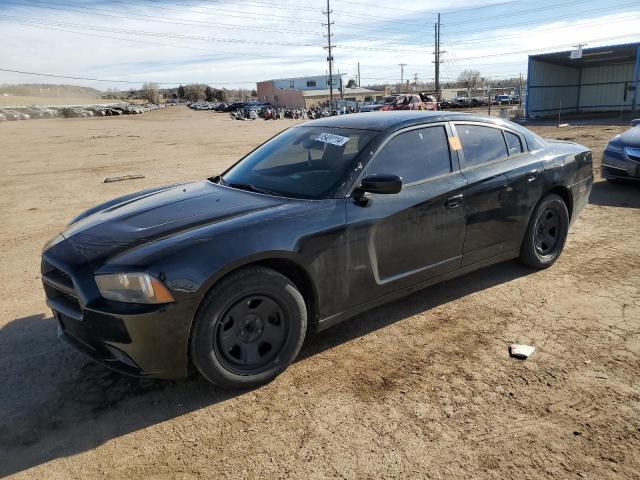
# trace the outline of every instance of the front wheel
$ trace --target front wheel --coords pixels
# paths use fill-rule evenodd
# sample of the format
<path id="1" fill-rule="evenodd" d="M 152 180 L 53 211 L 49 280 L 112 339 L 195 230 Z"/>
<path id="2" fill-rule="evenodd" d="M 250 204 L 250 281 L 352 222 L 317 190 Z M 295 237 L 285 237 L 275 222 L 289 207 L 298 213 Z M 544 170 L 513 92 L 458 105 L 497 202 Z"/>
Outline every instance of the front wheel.
<path id="1" fill-rule="evenodd" d="M 209 381 L 220 387 L 228 389 L 241 389 L 250 388 L 269 382 L 288 367 L 296 357 L 302 345 L 306 333 L 307 313 L 304 299 L 294 284 L 286 277 L 273 270 L 262 267 L 250 267 L 231 274 L 214 287 L 205 297 L 196 317 L 191 336 L 191 358 L 198 371 Z"/>
<path id="2" fill-rule="evenodd" d="M 520 260 L 525 266 L 535 269 L 544 269 L 553 265 L 560 255 L 564 247 L 569 227 L 569 216 L 567 206 L 563 199 L 559 196 L 554 194 L 548 194 L 538 203 L 532 215 L 521 246 Z"/>

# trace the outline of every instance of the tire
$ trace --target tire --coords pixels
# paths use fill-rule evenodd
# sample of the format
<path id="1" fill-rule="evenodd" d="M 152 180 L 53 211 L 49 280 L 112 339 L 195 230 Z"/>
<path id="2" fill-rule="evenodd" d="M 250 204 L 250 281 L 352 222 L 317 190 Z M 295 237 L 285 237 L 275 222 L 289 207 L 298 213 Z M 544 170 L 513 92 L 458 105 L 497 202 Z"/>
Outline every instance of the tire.
<path id="1" fill-rule="evenodd" d="M 198 371 L 210 382 L 224 389 L 248 389 L 267 383 L 284 371 L 294 360 L 299 352 L 305 337 L 307 326 L 307 314 L 305 302 L 297 287 L 285 276 L 273 270 L 262 267 L 249 267 L 230 274 L 208 292 L 198 310 L 192 330 L 190 342 L 191 359 Z"/>
<path id="2" fill-rule="evenodd" d="M 528 225 L 521 247 L 519 261 L 526 266 L 533 269 L 544 269 L 550 267 L 560 256 L 565 244 L 569 226 L 569 215 L 566 203 L 559 195 L 549 194 L 542 198 L 535 208 Z"/>

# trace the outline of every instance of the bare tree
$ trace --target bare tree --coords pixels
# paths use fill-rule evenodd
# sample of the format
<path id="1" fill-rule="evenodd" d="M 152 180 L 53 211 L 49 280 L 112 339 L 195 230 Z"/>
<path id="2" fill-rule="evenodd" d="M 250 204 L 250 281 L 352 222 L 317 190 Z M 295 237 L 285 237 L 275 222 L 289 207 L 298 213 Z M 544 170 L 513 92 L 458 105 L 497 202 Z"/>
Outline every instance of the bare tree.
<path id="1" fill-rule="evenodd" d="M 478 88 L 481 84 L 481 75 L 479 71 L 471 69 L 466 69 L 459 74 L 458 79 L 458 83 L 468 90 L 472 90 Z"/>
<path id="2" fill-rule="evenodd" d="M 188 101 L 192 102 L 196 102 L 205 98 L 206 89 L 206 85 L 200 84 L 189 84 L 184 87 L 184 91 L 185 97 Z"/>
<path id="3" fill-rule="evenodd" d="M 160 103 L 161 97 L 159 86 L 157 83 L 148 82 L 143 85 L 142 90 L 142 97 L 150 103 L 156 104 Z"/>

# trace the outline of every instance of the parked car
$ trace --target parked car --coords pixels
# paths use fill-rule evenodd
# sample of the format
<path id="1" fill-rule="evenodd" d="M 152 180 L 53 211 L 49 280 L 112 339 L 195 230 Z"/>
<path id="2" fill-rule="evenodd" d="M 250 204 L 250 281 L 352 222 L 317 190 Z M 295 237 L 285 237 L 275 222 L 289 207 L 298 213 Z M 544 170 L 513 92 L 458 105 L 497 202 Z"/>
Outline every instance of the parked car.
<path id="1" fill-rule="evenodd" d="M 512 103 L 512 97 L 513 96 L 504 94 L 502 95 L 497 95 L 495 96 L 496 104 L 501 105 L 508 105 Z"/>
<path id="2" fill-rule="evenodd" d="M 431 95 L 425 95 L 421 94 L 420 96 L 425 110 L 433 110 L 431 111 L 439 110 L 440 108 L 437 98 Z"/>
<path id="3" fill-rule="evenodd" d="M 3 109 L 2 112 L 8 120 L 14 121 L 21 120 L 29 120 L 31 117 L 27 114 L 20 111 L 16 109 Z"/>
<path id="4" fill-rule="evenodd" d="M 403 94 L 397 96 L 393 104 L 387 106 L 383 106 L 380 110 L 384 111 L 387 110 L 424 110 L 424 106 L 421 99 L 419 95 L 415 94 Z"/>
<path id="5" fill-rule="evenodd" d="M 250 388 L 272 380 L 296 358 L 308 330 L 323 330 L 361 312 L 427 286 L 503 260 L 518 258 L 526 266 L 540 270 L 551 266 L 561 254 L 569 228 L 587 202 L 593 180 L 591 151 L 570 142 L 546 141 L 521 126 L 495 118 L 467 114 L 407 111 L 335 116 L 298 124 L 264 143 L 220 175 L 200 181 L 156 188 L 107 201 L 82 213 L 43 248 L 41 272 L 47 302 L 59 324 L 59 336 L 107 367 L 129 374 L 161 378 L 185 377 L 191 362 L 208 381 L 225 388 Z"/>
<path id="6" fill-rule="evenodd" d="M 390 96 L 385 96 L 368 105 L 364 105 L 360 108 L 360 112 L 368 112 L 377 111 L 382 109 L 386 106 L 392 106 L 395 101 L 397 97 L 396 95 L 388 95 Z"/>
<path id="7" fill-rule="evenodd" d="M 640 125 L 634 127 L 619 135 L 617 135 L 609 141 L 603 153 L 602 166 L 602 177 L 609 181 L 636 180 L 640 180 Z"/>

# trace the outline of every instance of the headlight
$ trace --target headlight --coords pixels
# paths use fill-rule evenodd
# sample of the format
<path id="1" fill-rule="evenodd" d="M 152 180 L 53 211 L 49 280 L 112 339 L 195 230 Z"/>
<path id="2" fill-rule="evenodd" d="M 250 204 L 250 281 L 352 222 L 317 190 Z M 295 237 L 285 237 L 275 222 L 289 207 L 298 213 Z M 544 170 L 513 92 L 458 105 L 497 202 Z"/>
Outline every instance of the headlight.
<path id="1" fill-rule="evenodd" d="M 606 147 L 606 150 L 617 153 L 622 153 L 623 151 L 623 147 L 621 146 L 611 144 L 613 143 L 608 143 Z"/>
<path id="2" fill-rule="evenodd" d="M 118 274 L 95 275 L 95 280 L 102 296 L 107 299 L 123 302 L 152 304 L 167 303 L 175 300 L 164 284 L 157 279 L 145 273 L 120 273 Z"/>
<path id="3" fill-rule="evenodd" d="M 640 148 L 626 147 L 624 150 L 627 157 L 634 161 L 639 162 L 640 162 Z"/>

